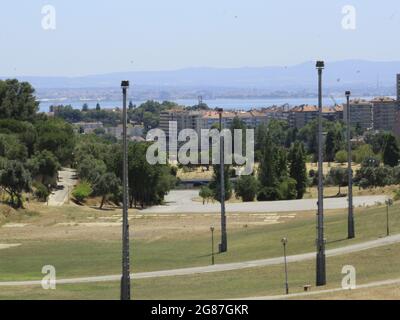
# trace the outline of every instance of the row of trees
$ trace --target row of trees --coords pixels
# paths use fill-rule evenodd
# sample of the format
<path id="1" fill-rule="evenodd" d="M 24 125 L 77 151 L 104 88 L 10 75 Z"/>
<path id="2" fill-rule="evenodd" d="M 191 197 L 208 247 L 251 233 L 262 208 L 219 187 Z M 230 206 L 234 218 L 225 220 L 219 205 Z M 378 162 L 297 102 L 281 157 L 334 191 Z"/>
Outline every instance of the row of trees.
<path id="1" fill-rule="evenodd" d="M 70 125 L 59 119 L 49 118 L 41 114 L 37 114 L 38 104 L 34 95 L 34 89 L 26 82 L 21 83 L 16 80 L 0 81 L 0 186 L 7 196 L 3 200 L 18 208 L 23 206 L 23 193 L 33 191 L 38 198 L 42 199 L 48 196 L 49 190 L 49 185 L 55 185 L 57 180 L 57 172 L 61 165 L 70 164 L 74 141 L 73 129 Z"/>
<path id="2" fill-rule="evenodd" d="M 78 177 L 91 187 L 91 192 L 79 193 L 88 196 L 102 196 L 101 208 L 109 195 L 111 200 L 118 204 L 122 199 L 121 181 L 122 179 L 122 147 L 120 143 L 110 143 L 94 135 L 81 136 L 74 152 Z M 168 165 L 150 165 L 146 159 L 146 153 L 149 143 L 130 142 L 128 146 L 128 167 L 130 207 L 138 205 L 142 207 L 149 205 L 160 204 L 163 200 L 165 195 L 175 185 L 176 181 L 175 172 Z M 87 191 L 88 187 L 83 189 Z"/>

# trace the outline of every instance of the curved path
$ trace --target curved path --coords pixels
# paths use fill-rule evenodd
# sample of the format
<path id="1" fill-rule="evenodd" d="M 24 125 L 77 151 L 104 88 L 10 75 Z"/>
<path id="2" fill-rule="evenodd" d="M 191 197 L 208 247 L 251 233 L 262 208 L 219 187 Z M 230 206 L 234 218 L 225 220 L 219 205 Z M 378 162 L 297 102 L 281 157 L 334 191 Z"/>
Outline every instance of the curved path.
<path id="1" fill-rule="evenodd" d="M 143 213 L 207 213 L 220 211 L 220 205 L 218 202 L 210 203 L 204 205 L 200 202 L 194 201 L 191 199 L 198 197 L 198 190 L 173 190 L 165 197 L 166 205 L 155 206 L 142 210 Z M 226 203 L 226 211 L 229 213 L 239 212 L 246 213 L 252 213 L 256 212 L 260 213 L 269 212 L 289 212 L 300 211 L 317 210 L 317 199 L 302 199 L 300 200 L 268 201 L 264 202 L 230 203 Z M 367 206 L 372 206 L 378 203 L 384 203 L 387 198 L 385 195 L 379 195 L 375 196 L 359 196 L 353 198 L 354 207 Z M 348 204 L 347 197 L 341 198 L 324 198 L 324 209 L 340 209 L 347 208 Z"/>
<path id="2" fill-rule="evenodd" d="M 187 268 L 167 270 L 139 273 L 135 273 L 130 276 L 134 279 L 141 279 L 161 277 L 175 276 L 190 275 L 217 272 L 236 270 L 257 267 L 261 267 L 281 264 L 284 262 L 283 257 L 273 258 L 234 263 L 220 264 L 209 266 Z M 346 254 L 370 249 L 400 242 L 400 234 L 356 244 L 338 248 L 327 250 L 325 255 L 328 257 Z M 97 282 L 116 281 L 120 280 L 121 275 L 108 275 L 104 276 L 100 276 L 64 279 L 58 279 L 56 284 L 92 283 Z M 315 252 L 289 256 L 287 258 L 287 262 L 298 262 L 313 259 L 315 258 Z M 40 285 L 41 281 L 35 280 L 33 281 L 18 281 L 0 282 L 0 286 L 17 286 Z"/>
<path id="3" fill-rule="evenodd" d="M 235 299 L 233 300 L 275 300 L 288 299 L 300 297 L 304 297 L 316 295 L 320 295 L 338 292 L 346 292 L 350 290 L 350 289 L 336 288 L 331 289 L 320 290 L 309 292 L 297 293 L 286 295 L 265 296 L 261 297 L 250 297 Z M 351 289 L 352 290 L 351 291 L 376 287 L 387 286 L 392 285 L 396 285 L 400 284 L 400 278 L 396 279 L 392 279 L 367 283 L 365 284 L 357 285 L 355 289 Z"/>

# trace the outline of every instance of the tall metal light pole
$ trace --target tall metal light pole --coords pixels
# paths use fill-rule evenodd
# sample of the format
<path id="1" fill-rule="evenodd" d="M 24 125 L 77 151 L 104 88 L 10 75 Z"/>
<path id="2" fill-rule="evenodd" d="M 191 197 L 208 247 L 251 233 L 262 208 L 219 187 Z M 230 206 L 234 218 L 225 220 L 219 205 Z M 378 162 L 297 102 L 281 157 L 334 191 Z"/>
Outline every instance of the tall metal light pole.
<path id="1" fill-rule="evenodd" d="M 287 262 L 286 251 L 286 246 L 288 241 L 286 237 L 285 237 L 281 239 L 281 241 L 283 245 L 284 254 L 284 258 L 285 276 L 285 290 L 286 294 L 289 294 L 288 276 Z"/>
<path id="2" fill-rule="evenodd" d="M 123 210 L 122 237 L 122 267 L 121 290 L 121 300 L 130 300 L 130 269 L 129 246 L 129 234 L 128 211 L 128 192 L 129 188 L 128 173 L 128 153 L 127 130 L 127 90 L 129 87 L 129 81 L 122 81 L 121 86 L 123 94 Z"/>
<path id="3" fill-rule="evenodd" d="M 389 199 L 386 200 L 386 207 L 387 205 L 386 210 L 386 235 L 388 236 L 390 235 L 389 220 L 389 207 L 393 205 L 393 200 L 389 198 Z"/>
<path id="4" fill-rule="evenodd" d="M 317 246 L 316 277 L 316 286 L 322 286 L 326 284 L 326 276 L 325 253 L 324 225 L 323 208 L 323 144 L 322 121 L 322 71 L 324 68 L 324 61 L 317 61 L 316 66 L 318 73 L 318 203 L 317 226 Z"/>
<path id="5" fill-rule="evenodd" d="M 214 230 L 215 230 L 214 226 L 212 226 L 210 227 L 211 235 L 211 250 L 212 258 L 211 262 L 213 266 L 215 264 L 214 251 Z"/>
<path id="6" fill-rule="evenodd" d="M 352 162 L 352 158 L 351 135 L 351 127 L 350 98 L 351 92 L 346 90 L 345 96 L 346 94 L 347 109 L 346 111 L 347 131 L 348 165 L 348 239 L 353 239 L 355 236 L 354 215 L 353 202 L 353 189 L 352 191 L 353 184 L 352 165 L 351 167 Z"/>
<path id="7" fill-rule="evenodd" d="M 219 114 L 220 141 L 220 192 L 221 214 L 221 242 L 219 245 L 219 252 L 222 253 L 227 251 L 227 237 L 226 225 L 225 202 L 225 190 L 224 167 L 224 138 L 222 132 L 223 128 L 222 123 L 222 119 L 223 109 L 219 107 L 217 110 Z"/>

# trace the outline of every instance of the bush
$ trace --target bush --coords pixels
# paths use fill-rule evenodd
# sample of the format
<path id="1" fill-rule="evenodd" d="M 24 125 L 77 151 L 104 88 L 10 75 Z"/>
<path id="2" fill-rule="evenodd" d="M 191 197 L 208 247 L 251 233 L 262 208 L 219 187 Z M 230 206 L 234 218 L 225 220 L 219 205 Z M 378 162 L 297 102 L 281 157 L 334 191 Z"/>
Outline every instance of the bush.
<path id="1" fill-rule="evenodd" d="M 282 199 L 282 195 L 280 194 L 280 190 L 279 190 L 276 188 L 269 187 L 265 187 L 260 190 L 257 196 L 257 200 L 260 201 L 273 201 Z"/>
<path id="2" fill-rule="evenodd" d="M 250 175 L 245 175 L 247 176 L 241 176 L 238 180 L 236 184 L 236 188 L 235 192 L 237 197 L 241 197 L 244 202 L 249 202 L 254 200 L 257 194 L 258 186 L 258 182 L 254 176 Z"/>
<path id="3" fill-rule="evenodd" d="M 297 192 L 296 188 L 297 182 L 295 179 L 291 178 L 287 178 L 282 181 L 279 186 L 279 193 L 281 194 L 282 200 L 292 200 L 297 198 Z"/>
<path id="4" fill-rule="evenodd" d="M 50 192 L 48 188 L 44 185 L 42 183 L 36 182 L 33 184 L 34 190 L 34 195 L 37 200 L 42 202 L 46 202 L 50 194 Z"/>
<path id="5" fill-rule="evenodd" d="M 342 150 L 341 150 L 337 152 L 335 156 L 335 161 L 341 164 L 345 163 L 346 161 L 347 163 L 347 158 L 348 156 L 346 151 Z"/>
<path id="6" fill-rule="evenodd" d="M 90 183 L 85 181 L 80 182 L 75 188 L 72 193 L 73 197 L 80 203 L 84 201 L 86 198 L 90 196 L 93 191 L 93 190 Z"/>

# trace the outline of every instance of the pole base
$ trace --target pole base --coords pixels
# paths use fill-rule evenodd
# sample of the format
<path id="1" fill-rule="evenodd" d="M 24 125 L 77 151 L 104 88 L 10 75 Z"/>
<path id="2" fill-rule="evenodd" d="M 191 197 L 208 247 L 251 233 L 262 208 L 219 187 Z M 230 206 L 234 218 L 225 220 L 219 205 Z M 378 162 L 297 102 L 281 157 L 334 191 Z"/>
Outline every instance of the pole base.
<path id="1" fill-rule="evenodd" d="M 222 253 L 227 252 L 227 245 L 223 243 L 220 243 L 218 249 L 219 247 L 219 253 Z"/>
<path id="2" fill-rule="evenodd" d="M 127 278 L 123 277 L 121 279 L 121 300 L 131 300 L 130 297 L 130 277 Z"/>
<path id="3" fill-rule="evenodd" d="M 317 264 L 316 268 L 317 268 L 316 282 L 316 286 L 322 286 L 326 285 L 326 270 L 325 259 L 325 255 L 321 253 L 318 253 L 317 256 Z"/>

